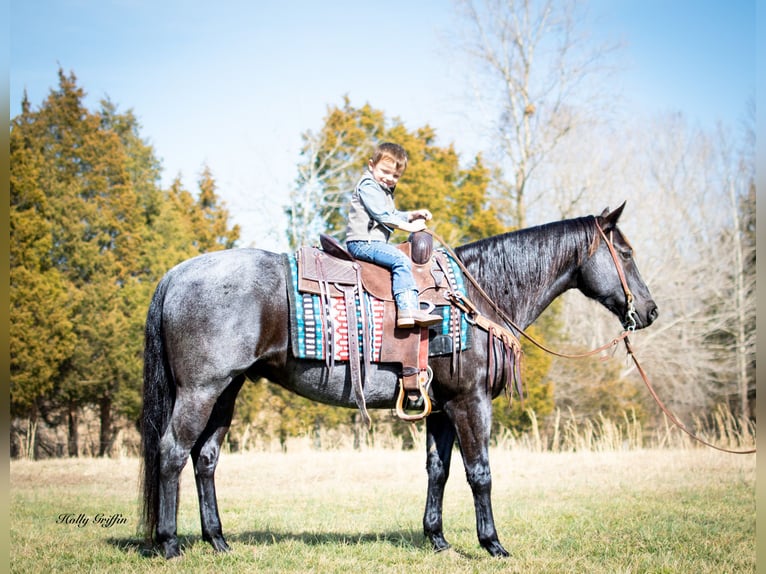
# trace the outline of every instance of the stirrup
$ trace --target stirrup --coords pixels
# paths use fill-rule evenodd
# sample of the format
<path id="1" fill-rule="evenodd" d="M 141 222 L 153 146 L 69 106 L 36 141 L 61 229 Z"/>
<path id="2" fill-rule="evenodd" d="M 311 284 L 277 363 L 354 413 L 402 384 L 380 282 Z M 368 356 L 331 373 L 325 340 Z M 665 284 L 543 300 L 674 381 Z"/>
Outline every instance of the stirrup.
<path id="1" fill-rule="evenodd" d="M 428 314 L 430 314 L 434 311 L 435 307 L 435 304 L 429 301 L 420 302 L 419 300 L 418 305 L 418 309 Z M 422 306 L 424 303 L 426 306 L 424 309 Z"/>
<path id="2" fill-rule="evenodd" d="M 420 395 L 418 402 L 422 399 L 423 403 L 423 409 L 420 413 L 412 414 L 407 414 L 404 409 L 405 390 L 402 382 L 400 380 L 399 391 L 396 403 L 396 413 L 399 418 L 404 421 L 413 422 L 421 420 L 429 415 L 432 409 L 432 404 L 427 391 L 433 377 L 432 370 L 429 365 L 425 371 L 418 374 L 418 388 Z"/>

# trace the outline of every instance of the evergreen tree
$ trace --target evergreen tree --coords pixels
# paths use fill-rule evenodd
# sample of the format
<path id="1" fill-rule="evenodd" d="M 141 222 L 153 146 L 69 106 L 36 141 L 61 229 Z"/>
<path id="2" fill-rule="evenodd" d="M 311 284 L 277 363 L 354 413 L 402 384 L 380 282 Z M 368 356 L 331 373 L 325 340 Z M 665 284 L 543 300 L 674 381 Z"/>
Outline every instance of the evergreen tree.
<path id="1" fill-rule="evenodd" d="M 461 168 L 458 154 L 452 145 L 445 148 L 437 145 L 435 132 L 429 125 L 410 133 L 401 123 L 395 123 L 384 135 L 385 139 L 399 143 L 408 151 L 409 159 L 408 167 L 396 190 L 397 207 L 403 211 L 426 207 L 433 213 L 433 220 L 429 223 L 429 227 L 454 246 L 504 232 L 509 230 L 502 222 L 489 197 L 490 173 L 478 155 L 467 169 Z"/>
<path id="2" fill-rule="evenodd" d="M 187 232 L 197 253 L 233 248 L 240 236 L 240 228 L 236 224 L 229 230 L 228 225 L 229 212 L 216 194 L 217 186 L 209 168 L 205 166 L 198 182 L 199 192 L 196 199 L 191 193 L 184 189 L 179 178 L 175 179 L 169 191 L 170 198 L 181 217 Z"/>
<path id="3" fill-rule="evenodd" d="M 436 145 L 436 131 L 427 125 L 411 132 L 397 119 L 388 121 L 384 113 L 366 105 L 355 109 L 345 97 L 343 106 L 330 108 L 320 133 L 307 132 L 304 136 L 303 161 L 298 167 L 299 173 L 287 212 L 290 223 L 289 239 L 292 247 L 317 241 L 318 232 L 325 232 L 340 238 L 344 237 L 348 198 L 377 144 L 384 141 L 393 141 L 402 145 L 408 152 L 410 160 L 407 170 L 397 187 L 397 206 L 403 210 L 426 207 L 435 215 L 431 227 L 448 241 L 457 244 L 507 231 L 489 198 L 490 173 L 478 155 L 467 169 L 461 167 L 458 155 L 452 146 L 445 148 Z"/>
<path id="4" fill-rule="evenodd" d="M 14 139 L 23 143 L 14 150 L 14 170 L 19 177 L 17 189 L 29 188 L 44 199 L 45 209 L 36 209 L 37 216 L 45 219 L 46 243 L 49 247 L 44 255 L 45 264 L 57 271 L 68 295 L 67 305 L 62 308 L 71 324 L 76 345 L 70 347 L 53 382 L 52 408 L 91 402 L 100 404 L 102 412 L 102 453 L 106 451 L 111 425 L 111 397 L 115 388 L 136 373 L 124 372 L 124 361 L 114 355 L 129 346 L 130 334 L 125 331 L 124 324 L 129 311 L 120 290 L 132 281 L 132 272 L 135 268 L 138 238 L 134 232 L 141 224 L 136 196 L 124 168 L 125 155 L 121 141 L 114 132 L 104 129 L 99 115 L 89 112 L 83 105 L 84 91 L 76 85 L 76 78 L 59 71 L 59 90 L 52 91 L 39 111 L 32 113 L 25 104 L 21 120 L 13 124 Z M 21 163 L 16 160 L 25 156 L 38 156 L 40 169 L 21 172 Z M 35 296 L 20 303 L 12 317 L 13 322 L 37 303 Z M 19 260 L 11 272 L 16 278 L 34 270 Z M 25 368 L 19 368 L 12 373 L 16 380 L 23 380 Z M 43 317 L 35 312 L 34 321 L 44 326 Z"/>
<path id="5" fill-rule="evenodd" d="M 36 184 L 44 168 L 42 155 L 28 132 L 33 119 L 26 97 L 22 103 L 23 113 L 12 121 L 10 137 L 10 319 L 11 417 L 24 417 L 27 421 L 27 440 L 22 449 L 24 456 L 32 455 L 37 422 L 45 399 L 53 388 L 75 346 L 76 340 L 70 310 L 74 297 L 68 292 L 64 275 L 52 264 L 50 253 L 53 247 L 50 218 L 51 207 L 44 193 Z"/>
<path id="6" fill-rule="evenodd" d="M 238 227 L 228 228 L 228 214 L 216 195 L 215 183 L 207 167 L 203 173 L 198 200 L 177 187 L 165 192 L 159 187 L 160 165 L 150 145 L 140 138 L 138 122 L 132 112 L 122 113 L 107 99 L 96 113 L 84 107 L 85 93 L 73 76 L 59 71 L 59 84 L 35 112 L 25 98 L 21 115 L 11 121 L 11 394 L 13 416 L 26 418 L 31 432 L 41 414 L 51 424 L 69 421 L 69 455 L 77 455 L 77 422 L 80 410 L 88 405 L 97 409 L 101 421 L 99 454 L 107 454 L 121 423 L 138 419 L 142 373 L 143 325 L 151 295 L 160 276 L 178 262 L 204 251 L 232 247 L 239 235 Z M 34 432 L 27 433 L 26 454 L 33 455 Z"/>
<path id="7" fill-rule="evenodd" d="M 291 201 L 286 211 L 289 223 L 288 240 L 292 248 L 317 242 L 319 233 L 328 232 L 340 237 L 345 233 L 345 212 L 348 195 L 371 153 L 375 141 L 383 136 L 385 128 L 385 115 L 367 105 L 355 109 L 346 96 L 343 106 L 330 108 L 319 133 L 307 132 L 303 135 L 304 144 L 301 153 L 303 160 L 299 165 L 295 188 L 291 194 Z"/>

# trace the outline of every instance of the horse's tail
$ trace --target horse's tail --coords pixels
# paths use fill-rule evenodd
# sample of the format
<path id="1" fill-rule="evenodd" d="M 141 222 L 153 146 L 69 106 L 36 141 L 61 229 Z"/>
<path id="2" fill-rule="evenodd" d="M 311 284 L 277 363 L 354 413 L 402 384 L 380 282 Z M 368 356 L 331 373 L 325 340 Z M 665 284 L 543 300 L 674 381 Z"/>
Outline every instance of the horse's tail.
<path id="1" fill-rule="evenodd" d="M 147 541 L 151 541 L 158 522 L 160 474 L 160 442 L 168 424 L 175 400 L 175 386 L 168 364 L 161 328 L 163 305 L 170 278 L 166 275 L 157 286 L 149 307 L 145 329 L 145 337 L 143 383 L 143 400 L 141 416 L 141 448 L 142 458 L 141 487 L 143 504 L 141 526 Z"/>

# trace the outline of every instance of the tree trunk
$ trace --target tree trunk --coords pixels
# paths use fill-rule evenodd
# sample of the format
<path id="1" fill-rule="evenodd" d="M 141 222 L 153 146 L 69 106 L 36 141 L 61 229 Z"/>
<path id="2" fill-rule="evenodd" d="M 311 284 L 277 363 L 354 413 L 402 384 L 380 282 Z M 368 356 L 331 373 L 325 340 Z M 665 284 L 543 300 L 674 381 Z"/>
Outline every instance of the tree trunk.
<path id="1" fill-rule="evenodd" d="M 111 407 L 112 405 L 110 397 L 106 396 L 99 401 L 100 413 L 100 433 L 99 456 L 105 456 L 109 454 L 111 444 L 113 437 L 112 418 Z"/>
<path id="2" fill-rule="evenodd" d="M 79 420 L 79 414 L 76 406 L 70 404 L 68 410 L 67 416 L 68 420 L 68 457 L 79 457 L 79 434 L 78 430 Z"/>
<path id="3" fill-rule="evenodd" d="M 38 425 L 36 412 L 28 420 L 28 424 L 25 448 L 26 452 L 24 454 L 25 458 L 31 460 L 35 460 L 36 437 L 37 425 Z"/>

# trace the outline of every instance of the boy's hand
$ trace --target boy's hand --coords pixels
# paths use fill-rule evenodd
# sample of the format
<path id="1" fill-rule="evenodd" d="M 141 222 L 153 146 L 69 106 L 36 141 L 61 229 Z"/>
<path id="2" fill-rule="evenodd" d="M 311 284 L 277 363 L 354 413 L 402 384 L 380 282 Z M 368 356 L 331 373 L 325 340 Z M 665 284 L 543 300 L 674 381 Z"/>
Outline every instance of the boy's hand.
<path id="1" fill-rule="evenodd" d="M 402 230 L 410 233 L 420 231 L 426 229 L 426 224 L 423 218 L 414 219 L 407 223 L 402 223 L 397 227 Z"/>
<path id="2" fill-rule="evenodd" d="M 432 213 L 427 209 L 417 209 L 419 210 L 414 210 L 410 212 L 410 221 L 420 220 L 424 220 L 428 221 L 432 219 Z"/>

